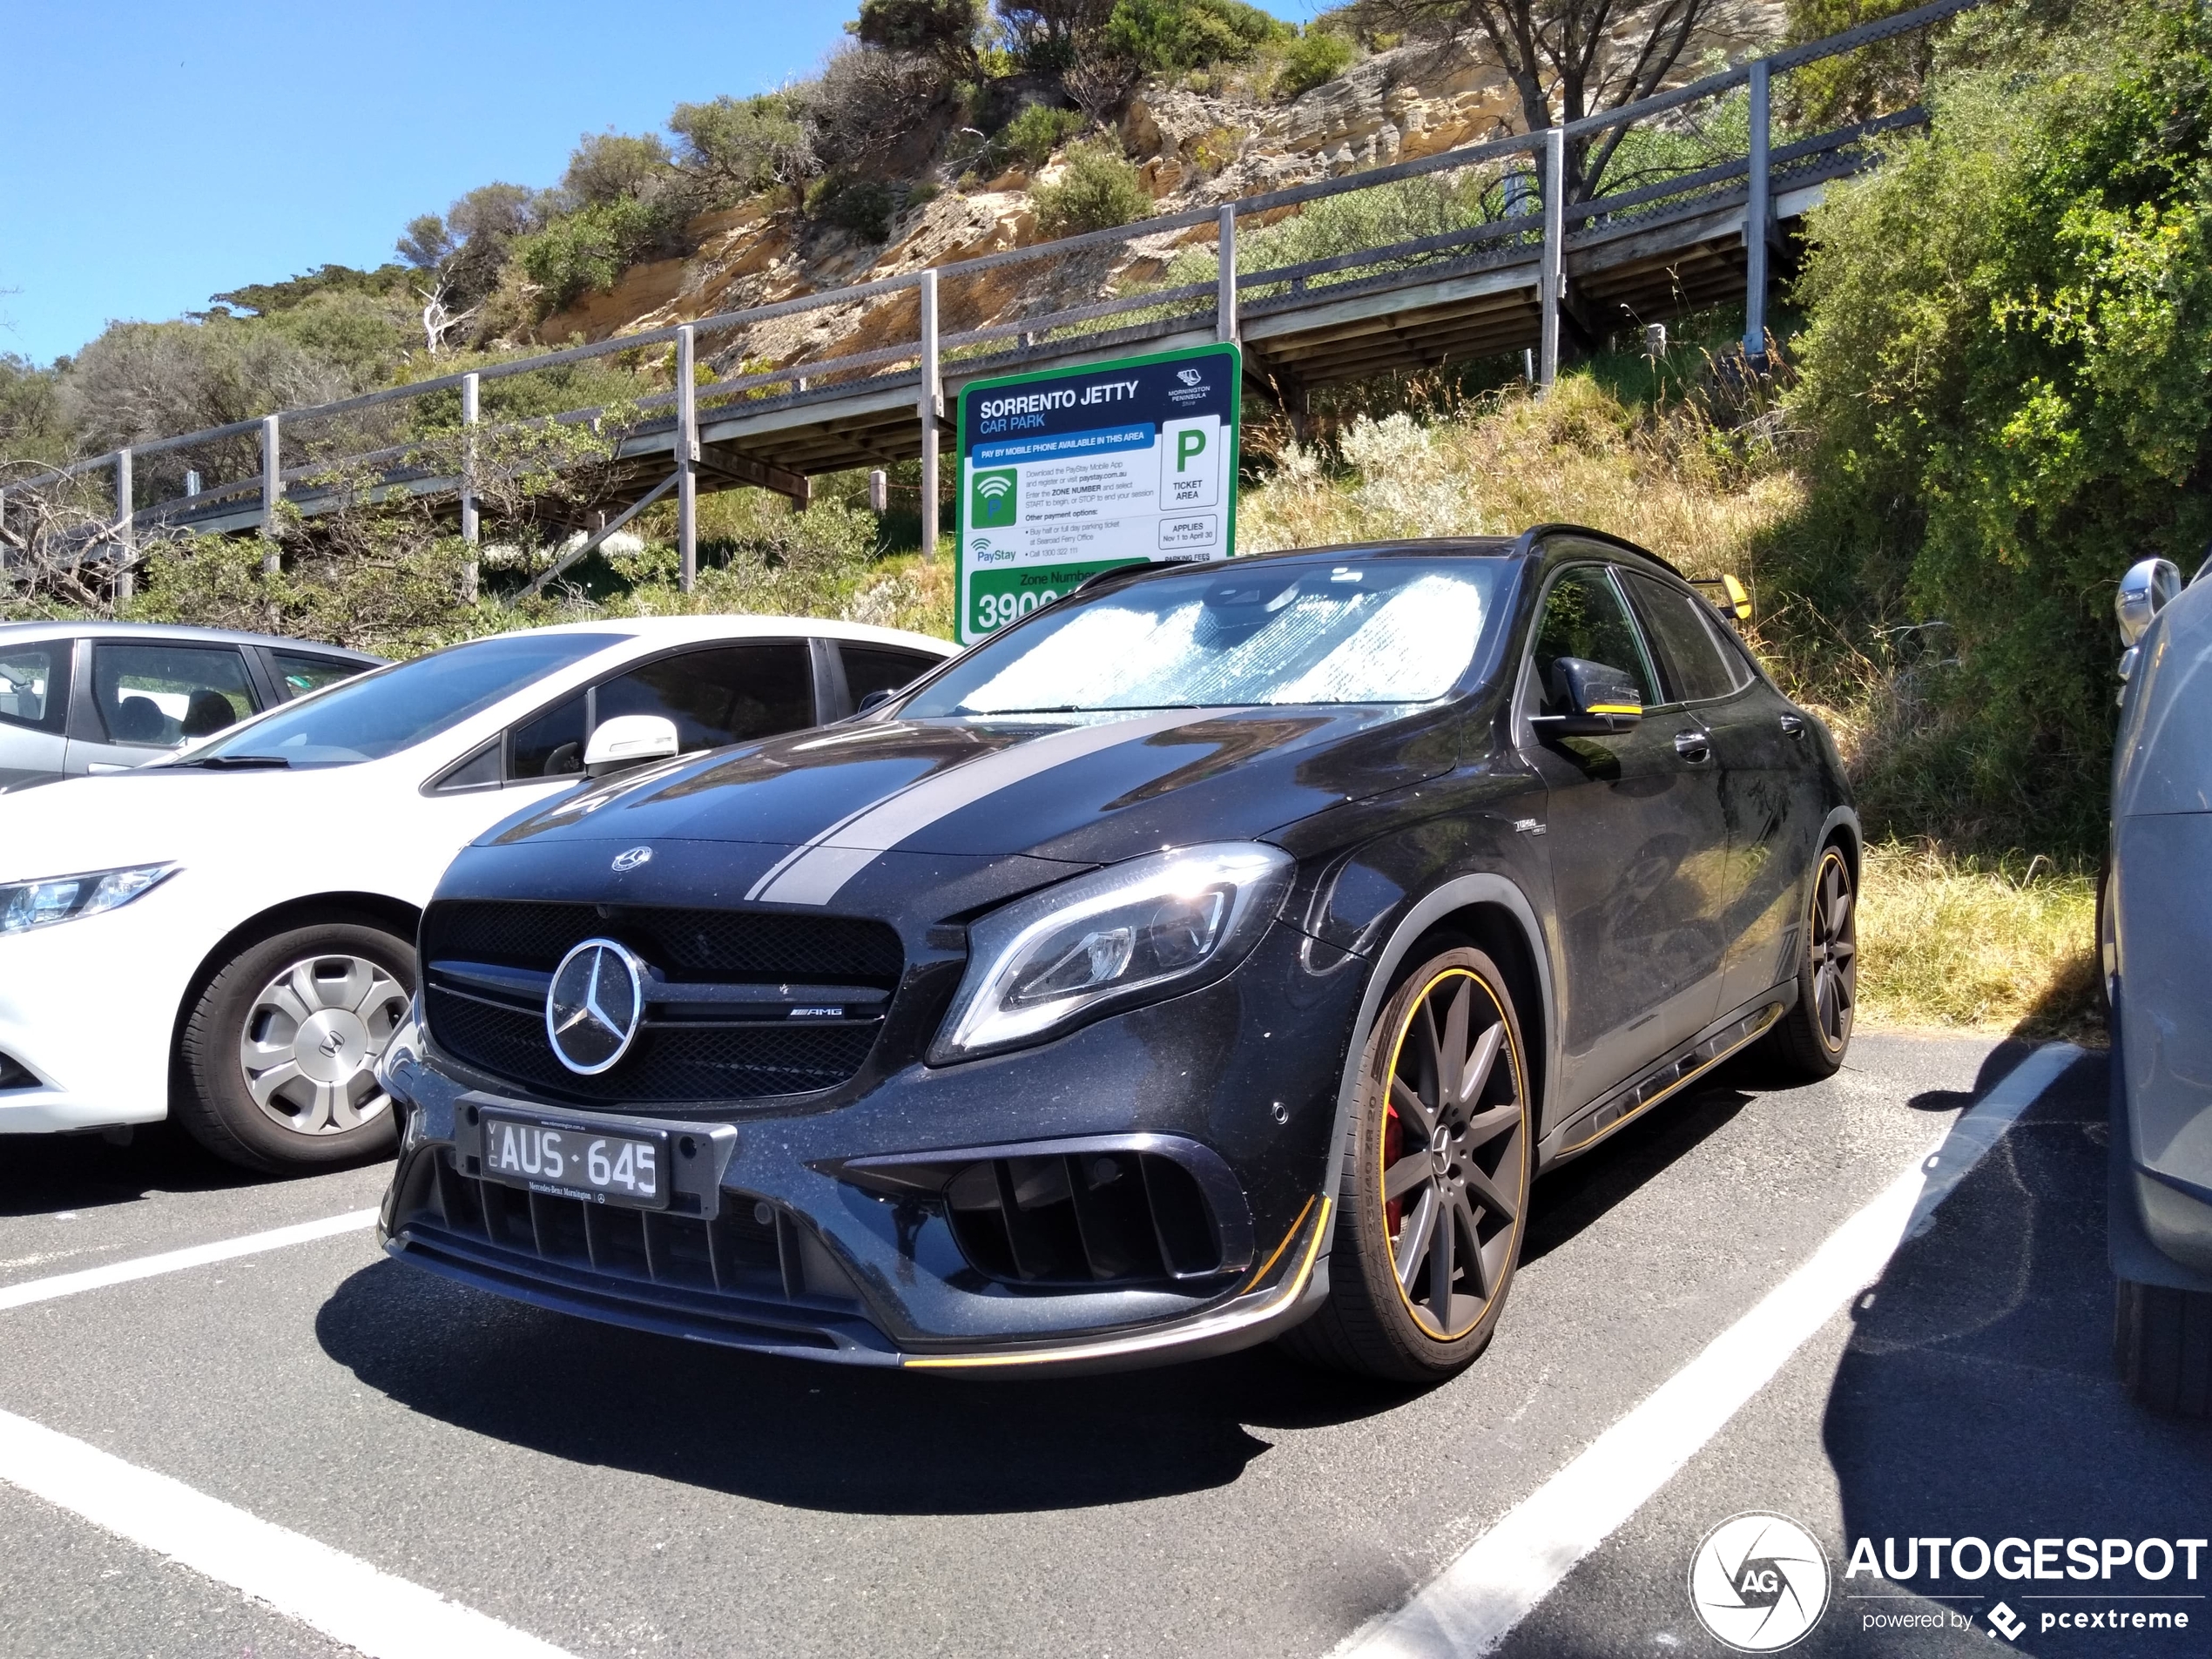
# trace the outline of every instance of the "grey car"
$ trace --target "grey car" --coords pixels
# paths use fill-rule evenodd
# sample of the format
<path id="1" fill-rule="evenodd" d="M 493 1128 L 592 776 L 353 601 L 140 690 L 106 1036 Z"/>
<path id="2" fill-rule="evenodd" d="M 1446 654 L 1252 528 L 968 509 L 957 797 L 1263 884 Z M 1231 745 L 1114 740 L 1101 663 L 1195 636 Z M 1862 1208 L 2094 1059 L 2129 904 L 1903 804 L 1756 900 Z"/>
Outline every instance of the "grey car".
<path id="1" fill-rule="evenodd" d="M 17 788 L 66 776 L 130 769 L 300 694 L 380 665 L 383 659 L 339 647 L 253 633 L 145 624 L 58 622 L 0 624 L 0 789 Z"/>
<path id="2" fill-rule="evenodd" d="M 2185 589 L 2170 562 L 2147 559 L 2128 572 L 2117 600 L 2127 646 L 2113 782 L 2108 859 L 2099 904 L 2099 942 L 2113 1019 L 2113 1096 L 2107 1239 L 2117 1288 L 2114 1348 L 2128 1393 L 2145 1405 L 2195 1416 L 2212 1415 L 2212 999 L 2205 971 L 2212 953 L 2212 560 Z"/>

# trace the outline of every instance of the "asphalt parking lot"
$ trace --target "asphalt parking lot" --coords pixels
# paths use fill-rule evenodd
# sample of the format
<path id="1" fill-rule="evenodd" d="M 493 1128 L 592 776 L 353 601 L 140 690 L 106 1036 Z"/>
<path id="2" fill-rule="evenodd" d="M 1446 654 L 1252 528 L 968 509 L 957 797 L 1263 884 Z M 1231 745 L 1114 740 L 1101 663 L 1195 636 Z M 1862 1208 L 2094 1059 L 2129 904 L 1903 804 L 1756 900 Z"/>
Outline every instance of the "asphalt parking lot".
<path id="1" fill-rule="evenodd" d="M 2106 1093 L 2102 1055 L 1867 1034 L 1831 1083 L 1768 1093 L 1737 1077 L 1673 1102 L 1540 1184 L 1524 1264 L 1499 1337 L 1480 1364 L 1440 1390 L 1393 1393 L 1305 1370 L 1271 1351 L 1118 1377 L 993 1384 L 779 1363 L 589 1325 L 490 1298 L 381 1259 L 364 1222 L 305 1241 L 50 1296 L 58 1278 L 367 1210 L 381 1192 L 381 1167 L 280 1184 L 239 1177 L 164 1131 L 118 1149 L 95 1140 L 11 1142 L 0 1150 L 0 1411 L 10 1421 L 70 1437 L 48 1498 L 0 1481 L 0 1655 L 281 1655 L 347 1652 L 328 1632 L 129 1539 L 140 1487 L 78 1494 L 84 1447 L 163 1478 L 157 1491 L 274 1526 L 571 1655 L 1321 1654 L 1434 1651 L 1400 1608 L 1479 1541 L 1495 1550 L 1567 1470 L 1581 1469 L 1627 1512 L 1589 1554 L 1537 1582 L 1499 1650 L 1512 1655 L 1723 1654 L 1690 1609 L 1685 1575 L 1701 1537 L 1727 1515 L 1761 1508 L 1802 1521 L 1835 1564 L 1834 1601 L 1796 1653 L 1989 1653 L 1993 1589 L 1939 1602 L 1842 1569 L 1856 1536 L 2204 1536 L 2212 1511 L 2212 1429 L 2143 1415 L 2121 1397 L 2112 1372 L 2102 1233 Z M 1606 1432 L 1675 1379 L 1718 1375 L 1708 1353 L 1941 1142 L 1958 1115 L 2030 1064 L 2039 1082 L 1981 1159 L 1872 1279 L 1737 1383 L 1748 1399 L 1636 1494 L 1592 1463 Z M 2204 1653 L 2209 1608 L 2188 1634 L 2040 1631 L 2031 1591 L 2079 1592 L 2067 1582 L 2001 1587 L 2029 1620 L 2013 1648 L 2029 1653 Z M 1870 1629 L 1868 1613 L 1957 1609 L 1952 1629 Z M 2161 1587 L 2173 1609 L 2203 1609 L 2211 1560 Z"/>

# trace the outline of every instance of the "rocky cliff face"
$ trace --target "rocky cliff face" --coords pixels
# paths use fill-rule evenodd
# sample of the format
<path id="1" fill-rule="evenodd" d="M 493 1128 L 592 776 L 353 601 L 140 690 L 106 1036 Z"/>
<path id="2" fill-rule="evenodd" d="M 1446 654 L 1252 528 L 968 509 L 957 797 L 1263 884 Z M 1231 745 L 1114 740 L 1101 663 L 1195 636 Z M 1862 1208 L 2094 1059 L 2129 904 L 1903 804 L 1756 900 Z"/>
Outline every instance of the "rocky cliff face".
<path id="1" fill-rule="evenodd" d="M 1519 100 L 1487 43 L 1471 34 L 1447 46 L 1409 45 L 1373 55 L 1286 105 L 1148 84 L 1131 98 L 1119 135 L 1163 213 L 1439 152 L 1519 131 Z M 692 255 L 632 267 L 614 287 L 547 318 L 536 332 L 542 341 L 595 340 L 910 272 L 1032 243 L 1038 239 L 1030 189 L 1056 174 L 1059 158 L 1034 175 L 1008 172 L 978 190 L 949 188 L 897 216 L 885 244 L 808 223 L 795 209 L 759 199 L 694 221 Z M 1115 282 L 1157 273 L 1184 237 L 1172 233 L 1134 243 L 1103 259 L 1017 265 L 961 297 L 968 327 L 1014 313 L 1008 307 L 1096 296 Z M 878 303 L 811 314 L 776 342 L 776 352 L 860 351 L 911 335 L 913 298 L 899 294 Z M 1718 53 L 1737 56 L 1778 40 L 1784 22 L 1780 0 L 1730 0 L 1715 13 L 1677 80 L 1695 78 Z M 1641 24 L 1638 8 L 1619 25 L 1625 44 Z"/>

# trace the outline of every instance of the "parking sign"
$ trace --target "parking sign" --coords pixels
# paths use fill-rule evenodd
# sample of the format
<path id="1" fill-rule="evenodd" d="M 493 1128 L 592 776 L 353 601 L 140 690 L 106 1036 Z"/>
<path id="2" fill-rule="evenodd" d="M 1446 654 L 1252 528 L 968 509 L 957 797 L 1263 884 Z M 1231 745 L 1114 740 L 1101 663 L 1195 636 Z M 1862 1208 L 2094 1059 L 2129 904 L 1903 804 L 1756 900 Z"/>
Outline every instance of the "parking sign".
<path id="1" fill-rule="evenodd" d="M 958 637 L 969 644 L 1063 594 L 1098 570 L 1136 562 L 1200 562 L 1226 558 L 1232 553 L 1242 359 L 1235 345 L 1222 345 L 968 383 L 959 395 L 957 448 L 961 469 L 958 524 Z"/>

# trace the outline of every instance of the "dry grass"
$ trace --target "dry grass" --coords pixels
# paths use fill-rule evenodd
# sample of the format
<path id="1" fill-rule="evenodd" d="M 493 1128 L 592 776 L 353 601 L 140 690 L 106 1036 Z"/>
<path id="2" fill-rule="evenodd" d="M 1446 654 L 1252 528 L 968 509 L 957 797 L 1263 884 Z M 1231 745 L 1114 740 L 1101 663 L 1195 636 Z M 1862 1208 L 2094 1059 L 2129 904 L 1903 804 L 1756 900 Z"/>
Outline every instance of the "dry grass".
<path id="1" fill-rule="evenodd" d="M 1929 847 L 1889 843 L 1867 848 L 1859 919 L 1859 1016 L 1869 1025 L 2101 1040 L 2094 951 L 2094 879 L 2092 875 L 2052 872 L 2042 859 L 2013 870 L 1952 857 Z"/>
<path id="2" fill-rule="evenodd" d="M 1238 552 L 1402 536 L 1515 534 L 1540 522 L 1575 522 L 1624 536 L 1665 556 L 1692 575 L 1750 574 L 1750 543 L 1800 507 L 1804 491 L 1798 475 L 1768 454 L 1747 462 L 1742 435 L 1723 434 L 1694 407 L 1656 419 L 1633 412 L 1588 375 L 1568 375 L 1544 399 L 1513 391 L 1472 404 L 1460 415 L 1425 425 L 1401 412 L 1379 421 L 1360 417 L 1341 435 L 1338 462 L 1292 444 L 1283 450 L 1276 474 L 1239 500 Z"/>

